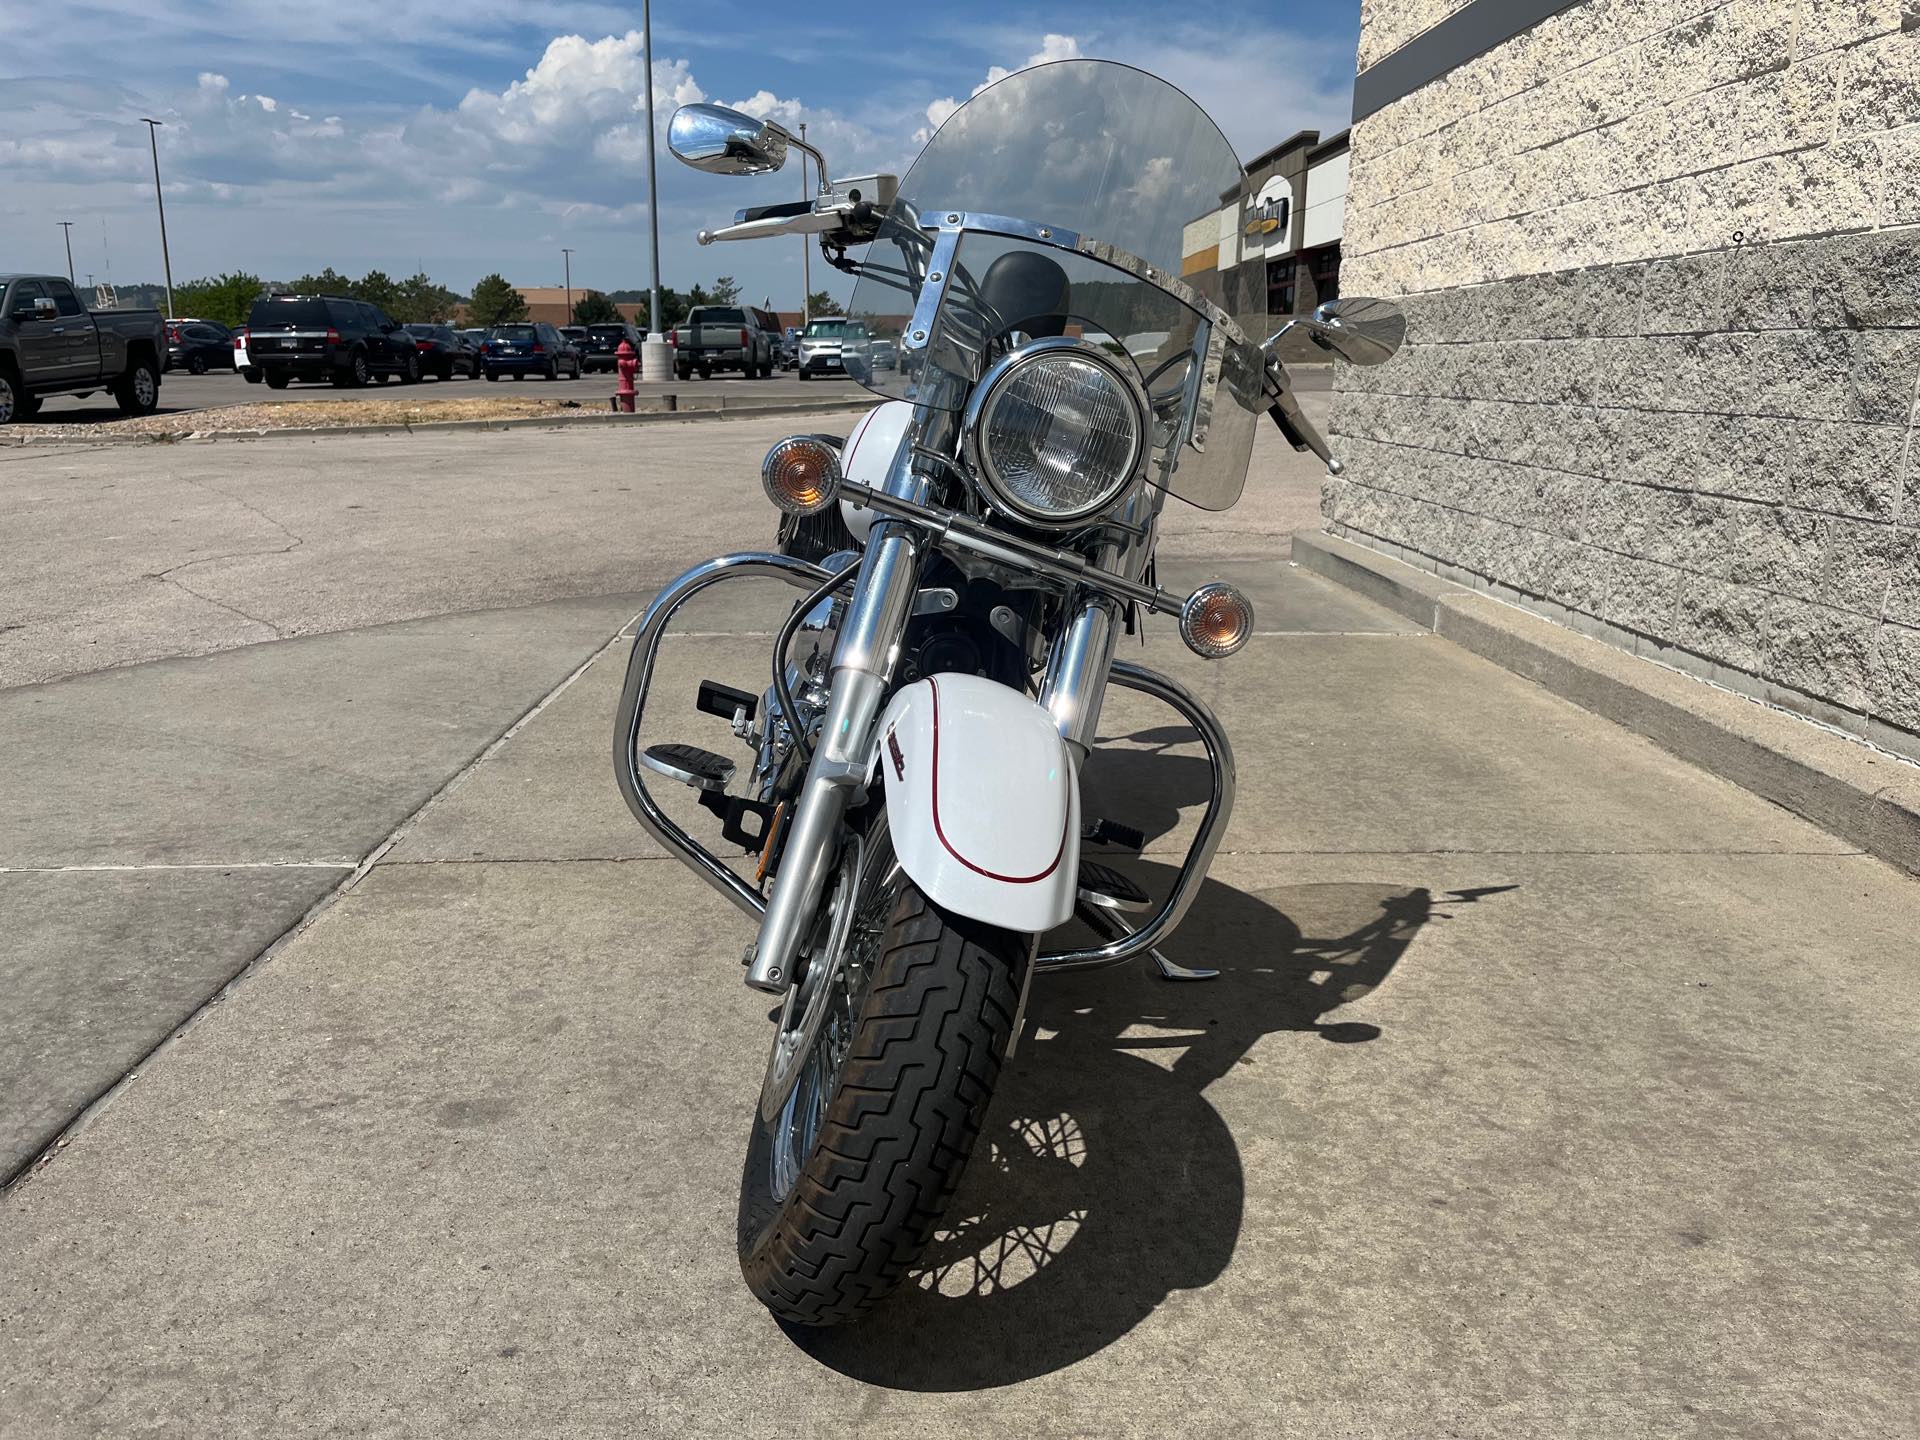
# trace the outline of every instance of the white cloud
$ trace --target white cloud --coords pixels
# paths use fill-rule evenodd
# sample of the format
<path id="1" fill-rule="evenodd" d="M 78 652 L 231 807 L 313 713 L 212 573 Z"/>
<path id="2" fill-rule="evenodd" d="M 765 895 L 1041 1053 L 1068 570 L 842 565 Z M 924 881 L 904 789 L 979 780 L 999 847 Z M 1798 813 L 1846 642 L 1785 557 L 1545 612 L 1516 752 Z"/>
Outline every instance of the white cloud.
<path id="1" fill-rule="evenodd" d="M 969 97 L 977 95 L 990 86 L 1022 70 L 1046 63 L 1081 57 L 1082 51 L 1076 36 L 1048 33 L 1043 37 L 1042 46 L 1021 64 L 1010 69 L 996 65 L 989 68 L 985 79 L 973 87 Z M 930 101 L 925 111 L 927 125 L 914 133 L 913 140 L 916 145 L 924 146 L 932 136 L 960 107 L 963 102 L 950 96 Z"/>
<path id="2" fill-rule="evenodd" d="M 0 171 L 16 179 L 4 201 L 0 240 L 21 264 L 64 264 L 39 224 L 43 214 L 85 212 L 86 269 L 102 269 L 108 239 L 121 281 L 159 274 L 147 131 L 131 117 L 157 116 L 176 277 L 244 267 L 281 279 L 324 264 L 410 272 L 418 263 L 458 286 L 495 267 L 535 284 L 554 242 L 579 245 L 608 269 L 589 283 L 638 284 L 644 277 L 647 54 L 627 10 L 595 0 L 467 0 L 455 31 L 429 0 L 385 0 L 363 7 L 275 6 L 275 41 L 298 39 L 330 67 L 350 62 L 378 80 L 335 100 L 322 72 L 274 77 L 276 96 L 258 93 L 261 45 L 184 41 L 219 31 L 231 0 L 150 0 L 138 11 L 114 1 L 124 44 L 165 57 L 122 84 L 88 75 L 14 77 L 0 87 Z M 855 72 L 807 73 L 799 93 L 753 88 L 751 61 L 728 73 L 658 53 L 651 64 L 660 132 L 675 106 L 712 97 L 808 134 L 840 174 L 906 169 L 919 145 L 971 95 L 1023 68 L 1091 53 L 1140 64 L 1200 97 L 1244 156 L 1276 142 L 1298 122 L 1335 128 L 1346 112 L 1339 64 L 1319 67 L 1284 29 L 1250 23 L 1229 52 L 1211 34 L 1163 20 L 1133 31 L 1087 29 L 1006 42 L 999 55 L 1025 59 L 976 71 L 978 83 L 929 102 L 910 79 L 881 88 Z M 732 269 L 754 292 L 798 278 L 800 243 L 697 250 L 690 236 L 742 206 L 797 194 L 796 168 L 762 179 L 721 180 L 680 168 L 659 148 L 662 249 L 672 282 Z M 480 56 L 501 78 L 487 85 L 410 84 L 408 67 L 445 63 L 448 49 Z M 541 49 L 514 53 L 525 24 L 553 25 Z M 1136 185 L 1144 203 L 1160 177 L 1143 173 Z"/>

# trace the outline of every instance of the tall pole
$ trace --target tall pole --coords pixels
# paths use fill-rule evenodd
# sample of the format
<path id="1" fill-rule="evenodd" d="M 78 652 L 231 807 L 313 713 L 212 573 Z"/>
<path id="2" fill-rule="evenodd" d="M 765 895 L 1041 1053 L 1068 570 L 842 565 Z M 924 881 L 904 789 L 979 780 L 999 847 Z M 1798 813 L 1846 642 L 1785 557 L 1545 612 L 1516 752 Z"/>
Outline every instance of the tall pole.
<path id="1" fill-rule="evenodd" d="M 71 230 L 73 222 L 67 221 L 57 222 L 62 226 L 65 240 L 70 284 L 74 283 L 76 279 L 71 248 Z"/>
<path id="2" fill-rule="evenodd" d="M 650 336 L 657 337 L 662 333 L 656 164 L 655 120 L 650 15 L 650 0 L 643 0 L 643 39 L 646 63 L 645 87 L 647 118 L 647 176 L 649 219 L 651 242 L 650 318 Z"/>
<path id="3" fill-rule="evenodd" d="M 570 264 L 571 248 L 562 247 L 565 267 L 566 311 L 566 324 L 570 325 L 574 324 L 574 313 L 571 295 Z"/>
<path id="4" fill-rule="evenodd" d="M 143 123 L 148 123 L 150 130 L 150 147 L 152 152 L 157 206 L 162 244 L 167 303 L 167 318 L 173 318 L 173 296 L 171 280 L 170 259 L 167 242 L 163 201 L 157 155 L 157 128 L 164 123 L 147 117 L 142 117 Z"/>
<path id="5" fill-rule="evenodd" d="M 810 236 L 802 234 L 803 258 L 803 303 L 802 307 L 803 331 L 810 320 Z M 801 156 L 802 200 L 809 200 L 811 196 L 807 181 L 807 156 L 803 147 Z M 805 144 L 807 125 L 803 120 L 799 126 L 801 143 Z"/>

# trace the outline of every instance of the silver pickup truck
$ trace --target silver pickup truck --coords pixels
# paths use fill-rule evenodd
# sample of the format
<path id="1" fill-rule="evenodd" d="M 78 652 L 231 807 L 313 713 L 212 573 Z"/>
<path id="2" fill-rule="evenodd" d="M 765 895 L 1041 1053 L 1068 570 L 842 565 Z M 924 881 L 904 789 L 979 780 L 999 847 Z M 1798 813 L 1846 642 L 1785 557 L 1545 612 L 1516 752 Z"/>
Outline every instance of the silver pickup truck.
<path id="1" fill-rule="evenodd" d="M 778 332 L 777 317 L 765 311 L 738 305 L 693 307 L 686 319 L 672 329 L 669 339 L 675 350 L 675 367 L 678 378 L 686 381 L 697 371 L 704 380 L 718 370 L 741 370 L 746 378 L 770 378 L 775 364 L 775 338 Z"/>
<path id="2" fill-rule="evenodd" d="M 157 309 L 89 312 L 64 276 L 0 274 L 0 426 L 35 415 L 43 398 L 52 395 L 86 395 L 102 389 L 112 394 L 124 414 L 148 414 L 157 407 L 163 360 L 166 354 L 165 323 Z"/>

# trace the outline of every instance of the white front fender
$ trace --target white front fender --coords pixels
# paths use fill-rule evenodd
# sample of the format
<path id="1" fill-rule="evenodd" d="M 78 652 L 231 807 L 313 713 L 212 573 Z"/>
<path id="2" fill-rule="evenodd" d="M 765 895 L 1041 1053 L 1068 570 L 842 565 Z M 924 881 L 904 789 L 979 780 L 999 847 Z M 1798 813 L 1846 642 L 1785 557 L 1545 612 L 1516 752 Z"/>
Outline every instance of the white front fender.
<path id="1" fill-rule="evenodd" d="M 896 853 L 905 871 L 931 900 L 945 909 L 1010 930 L 1039 934 L 1065 922 L 1074 909 L 1079 865 L 1080 805 L 1075 765 L 1050 713 L 1019 692 L 975 675 L 942 674 L 907 685 L 895 695 L 880 721 L 878 763 L 884 774 L 888 821 Z"/>

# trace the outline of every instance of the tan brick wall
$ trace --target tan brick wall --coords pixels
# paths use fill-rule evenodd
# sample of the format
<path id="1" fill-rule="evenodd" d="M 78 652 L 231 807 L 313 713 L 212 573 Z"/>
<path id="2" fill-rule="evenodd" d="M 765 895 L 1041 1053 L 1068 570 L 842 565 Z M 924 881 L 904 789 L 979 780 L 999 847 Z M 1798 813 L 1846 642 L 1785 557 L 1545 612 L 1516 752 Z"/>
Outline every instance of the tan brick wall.
<path id="1" fill-rule="evenodd" d="M 1469 0 L 1363 0 L 1361 8 L 1362 32 L 1358 59 L 1360 69 L 1368 68 L 1380 59 L 1465 7 Z"/>
<path id="2" fill-rule="evenodd" d="M 1920 756 L 1920 0 L 1586 0 L 1355 125 L 1342 291 L 1398 296 L 1409 313 L 1409 345 L 1386 367 L 1342 371 L 1332 427 L 1348 471 L 1324 493 L 1330 528 L 1488 587 L 1637 650 Z M 1390 35 L 1441 7 L 1376 2 L 1364 22 Z"/>
<path id="3" fill-rule="evenodd" d="M 1838 231 L 1920 220 L 1920 29 L 1902 30 L 1901 0 L 1588 0 L 1356 124 L 1344 250 L 1351 287 L 1388 295 Z"/>

